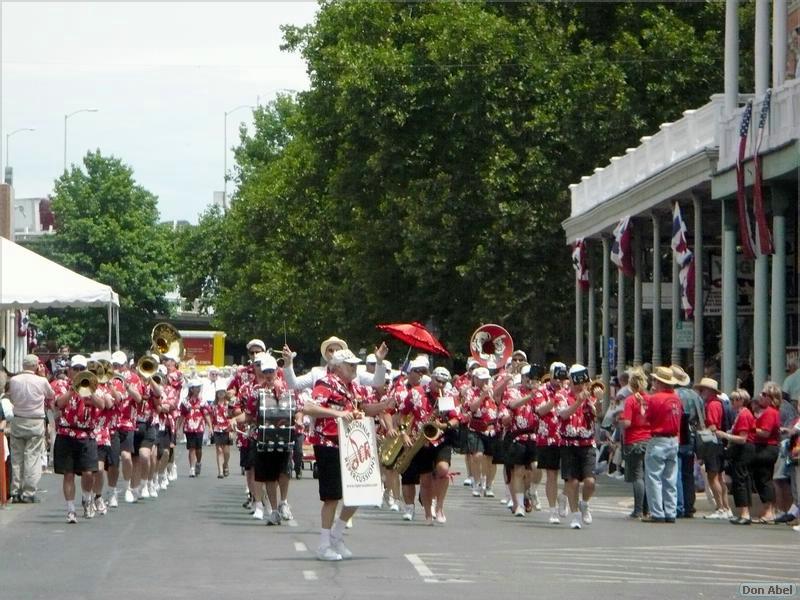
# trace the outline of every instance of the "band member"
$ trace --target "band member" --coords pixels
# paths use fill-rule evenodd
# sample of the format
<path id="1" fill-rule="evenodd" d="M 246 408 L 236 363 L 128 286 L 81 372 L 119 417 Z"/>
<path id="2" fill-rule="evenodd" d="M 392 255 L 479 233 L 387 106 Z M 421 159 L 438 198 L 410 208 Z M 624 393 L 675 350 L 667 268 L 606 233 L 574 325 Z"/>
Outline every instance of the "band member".
<path id="1" fill-rule="evenodd" d="M 433 371 L 430 383 L 425 387 L 430 406 L 437 416 L 437 426 L 443 430 L 442 435 L 435 441 L 428 444 L 433 450 L 433 455 L 431 463 L 431 472 L 433 495 L 433 500 L 432 504 L 435 509 L 435 519 L 437 523 L 444 524 L 447 520 L 444 511 L 445 500 L 450 481 L 450 468 L 453 444 L 457 442 L 459 423 L 458 393 L 449 383 L 451 379 L 450 371 L 443 367 L 436 367 Z"/>
<path id="2" fill-rule="evenodd" d="M 357 374 L 356 367 L 361 361 L 350 350 L 339 350 L 333 354 L 329 363 L 329 372 L 317 382 L 312 393 L 312 400 L 305 405 L 305 411 L 308 416 L 315 419 L 312 441 L 319 474 L 319 494 L 322 501 L 320 543 L 317 552 L 318 560 L 333 561 L 352 558 L 352 554 L 342 540 L 347 521 L 355 514 L 357 507 L 344 506 L 335 525 L 334 520 L 338 503 L 342 498 L 342 480 L 338 441 L 338 424 L 336 419 L 341 418 L 348 422 L 365 415 L 375 416 L 390 406 L 389 402 L 363 405 L 364 414 L 359 411 L 367 395 L 366 389 L 355 381 Z"/>
<path id="3" fill-rule="evenodd" d="M 177 441 L 177 421 L 180 414 L 179 409 L 180 399 L 183 391 L 184 379 L 183 375 L 178 369 L 178 357 L 164 355 L 164 361 L 167 371 L 163 388 L 164 394 L 162 401 L 162 407 L 159 412 L 159 429 L 157 439 L 158 444 L 157 465 L 158 475 L 154 475 L 157 484 L 160 478 L 161 489 L 166 489 L 169 480 L 177 480 L 177 468 L 174 451 Z"/>
<path id="4" fill-rule="evenodd" d="M 230 412 L 226 388 L 224 385 L 217 385 L 215 393 L 215 397 L 213 405 L 211 409 L 212 439 L 216 450 L 216 457 L 219 479 L 229 476 L 229 464 L 231 440 L 231 433 L 232 427 L 229 419 L 233 416 Z"/>
<path id="5" fill-rule="evenodd" d="M 112 434 L 112 448 L 118 449 L 119 459 L 125 484 L 124 501 L 131 503 L 136 500 L 130 487 L 133 466 L 132 461 L 133 441 L 136 418 L 136 404 L 141 401 L 141 382 L 137 374 L 131 371 L 127 366 L 128 360 L 124 352 L 119 351 L 112 353 L 111 360 L 114 376 L 110 382 L 110 386 L 119 397 L 115 402 L 114 432 Z M 117 487 L 120 465 L 109 468 L 108 473 L 108 481 L 109 489 L 108 503 L 109 507 L 114 508 L 118 506 Z"/>
<path id="6" fill-rule="evenodd" d="M 469 414 L 467 410 L 460 410 L 460 421 L 458 433 L 458 445 L 459 451 L 465 455 L 465 463 L 467 475 L 462 484 L 466 487 L 472 487 L 474 480 L 472 470 L 472 456 L 469 452 L 468 447 L 468 432 Z M 471 385 L 473 372 L 480 364 L 473 358 L 467 358 L 466 371 L 453 380 L 452 385 L 459 394 L 459 405 L 463 390 Z"/>
<path id="7" fill-rule="evenodd" d="M 111 431 L 116 412 L 114 406 L 117 393 L 108 383 L 98 382 L 95 394 L 102 399 L 104 405 L 94 408 L 93 420 L 94 424 L 94 435 L 97 446 L 97 453 L 98 461 L 97 470 L 94 474 L 93 486 L 95 513 L 102 516 L 106 514 L 108 510 L 103 494 L 105 471 L 111 466 L 118 467 L 119 461 L 118 447 L 116 454 L 112 446 Z"/>
<path id="8" fill-rule="evenodd" d="M 512 469 L 511 478 L 511 488 L 513 504 L 512 509 L 515 516 L 524 517 L 526 513 L 525 504 L 525 494 L 530 485 L 536 461 L 536 432 L 538 428 L 538 420 L 534 408 L 537 399 L 541 402 L 544 396 L 536 384 L 539 374 L 535 372 L 531 373 L 531 365 L 526 365 L 520 372 L 521 380 L 519 388 L 510 388 L 510 395 L 507 402 L 509 412 L 507 426 L 510 439 L 507 449 L 507 460 Z"/>
<path id="9" fill-rule="evenodd" d="M 544 470 L 546 474 L 545 490 L 550 510 L 549 524 L 560 524 L 560 517 L 566 517 L 566 496 L 558 494 L 558 479 L 561 460 L 561 445 L 560 424 L 556 406 L 564 402 L 565 391 L 563 381 L 568 379 L 567 366 L 560 362 L 555 362 L 550 365 L 549 374 L 549 379 L 541 389 L 543 395 L 534 398 L 534 408 L 538 418 L 539 425 L 536 438 L 537 444 L 537 460 L 539 469 Z"/>
<path id="10" fill-rule="evenodd" d="M 247 343 L 246 347 L 249 358 L 248 364 L 239 368 L 232 378 L 228 386 L 228 390 L 233 392 L 235 396 L 239 396 L 240 389 L 244 384 L 251 383 L 255 377 L 255 369 L 253 365 L 253 361 L 256 355 L 266 352 L 266 345 L 261 339 L 252 339 Z"/>
<path id="11" fill-rule="evenodd" d="M 473 480 L 472 495 L 478 498 L 482 493 L 487 497 L 494 497 L 492 484 L 496 468 L 492 463 L 492 457 L 494 453 L 495 435 L 495 424 L 497 416 L 497 405 L 494 398 L 494 392 L 488 368 L 480 367 L 473 371 L 472 386 L 462 389 L 462 410 L 466 412 L 469 417 L 467 447 L 468 455 L 471 455 Z"/>
<path id="12" fill-rule="evenodd" d="M 288 345 L 284 346 L 282 356 L 284 362 L 283 375 L 290 389 L 299 390 L 311 388 L 330 371 L 330 360 L 336 351 L 349 349 L 347 343 L 336 336 L 332 336 L 322 342 L 320 349 L 321 354 L 326 366 L 315 366 L 307 373 L 299 377 L 295 373 L 293 365 L 293 354 Z M 388 352 L 388 348 L 384 342 L 374 352 L 376 360 L 372 383 L 373 387 L 378 387 L 384 383 L 386 366 L 382 363 Z"/>
<path id="13" fill-rule="evenodd" d="M 595 490 L 594 466 L 596 461 L 595 450 L 595 433 L 596 407 L 595 400 L 588 388 L 590 381 L 588 370 L 583 365 L 575 364 L 570 369 L 569 373 L 571 388 L 556 407 L 560 421 L 561 449 L 561 473 L 571 513 L 570 529 L 581 529 L 581 523 L 590 524 L 593 519 L 588 504 Z M 582 500 L 578 500 L 580 483 L 583 483 Z"/>
<path id="14" fill-rule="evenodd" d="M 59 413 L 56 438 L 54 446 L 54 472 L 63 476 L 62 490 L 67 506 L 67 523 L 76 523 L 75 503 L 75 474 L 81 475 L 82 502 L 84 518 L 91 519 L 96 515 L 92 495 L 94 479 L 93 474 L 97 469 L 97 445 L 93 436 L 94 429 L 93 408 L 102 409 L 105 405 L 104 396 L 86 387 L 75 389 L 71 388 L 65 391 L 54 400 Z M 73 376 L 86 370 L 87 362 L 85 357 L 77 355 L 72 358 L 70 370 Z"/>
<path id="15" fill-rule="evenodd" d="M 184 433 L 186 437 L 186 447 L 188 452 L 189 472 L 189 477 L 192 478 L 200 474 L 201 468 L 203 436 L 207 424 L 211 428 L 211 421 L 207 404 L 203 401 L 200 393 L 202 389 L 202 381 L 198 379 L 191 379 L 188 385 L 188 395 L 185 401 L 181 405 L 180 411 L 184 421 Z"/>
<path id="16" fill-rule="evenodd" d="M 157 441 L 157 427 L 154 422 L 157 409 L 160 405 L 162 397 L 162 387 L 151 377 L 143 384 L 139 402 L 136 408 L 136 430 L 134 434 L 133 449 L 134 465 L 131 483 L 134 495 L 134 500 L 151 498 L 150 491 L 151 454 Z M 159 369 L 163 369 L 163 365 L 159 365 Z"/>

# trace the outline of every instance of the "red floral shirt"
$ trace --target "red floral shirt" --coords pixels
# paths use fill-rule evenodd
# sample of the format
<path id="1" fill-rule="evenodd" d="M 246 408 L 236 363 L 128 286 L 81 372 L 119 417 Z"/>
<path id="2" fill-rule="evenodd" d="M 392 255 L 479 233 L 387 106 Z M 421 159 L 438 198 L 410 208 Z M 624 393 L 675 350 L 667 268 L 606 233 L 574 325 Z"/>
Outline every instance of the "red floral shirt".
<path id="1" fill-rule="evenodd" d="M 497 405 L 493 399 L 485 396 L 476 410 L 472 410 L 472 403 L 481 397 L 482 390 L 472 387 L 464 390 L 462 406 L 462 411 L 466 411 L 469 415 L 468 428 L 473 431 L 490 435 L 494 435 L 494 425 L 498 415 Z"/>
<path id="2" fill-rule="evenodd" d="M 94 415 L 94 408 L 89 398 L 83 398 L 73 391 L 68 402 L 60 412 L 57 428 L 57 435 L 65 435 L 75 439 L 83 439 L 94 438 L 94 428 L 95 424 Z"/>
<path id="3" fill-rule="evenodd" d="M 591 410 L 595 403 L 595 398 L 591 398 L 575 411 L 570 417 L 560 417 L 560 433 L 563 446 L 595 446 L 595 433 L 594 429 L 596 417 Z M 570 390 L 555 407 L 557 411 L 565 410 L 577 402 L 575 395 Z"/>
<path id="4" fill-rule="evenodd" d="M 542 415 L 537 413 L 538 417 L 537 446 L 561 446 L 560 423 L 557 412 L 556 406 L 563 401 L 565 390 L 560 386 L 553 386 L 549 383 L 540 388 L 541 393 L 535 397 L 533 401 L 534 409 L 537 410 L 541 406 L 554 400 L 554 406 L 547 412 Z"/>
<path id="5" fill-rule="evenodd" d="M 514 441 L 521 442 L 535 441 L 539 424 L 539 420 L 534 409 L 534 404 L 537 398 L 544 395 L 538 390 L 531 390 L 514 387 L 507 390 L 508 396 L 508 403 L 519 400 L 533 393 L 534 397 L 528 401 L 514 408 L 507 408 L 511 417 L 511 422 L 509 431 Z"/>
<path id="6" fill-rule="evenodd" d="M 205 416 L 209 414 L 209 409 L 207 403 L 203 401 L 199 395 L 185 399 L 187 400 L 180 406 L 180 414 L 184 417 L 183 428 L 185 433 L 203 433 L 205 430 Z"/>
<path id="7" fill-rule="evenodd" d="M 223 433 L 229 431 L 230 427 L 229 419 L 231 416 L 227 402 L 215 403 L 209 407 L 209 411 L 212 423 L 212 429 L 214 433 Z"/>
<path id="8" fill-rule="evenodd" d="M 368 394 L 365 388 L 355 381 L 346 383 L 332 372 L 328 372 L 323 378 L 317 381 L 312 392 L 312 401 L 322 407 L 343 411 L 351 411 L 367 399 Z M 317 417 L 314 422 L 314 430 L 310 439 L 311 444 L 338 448 L 338 420 L 332 417 Z"/>

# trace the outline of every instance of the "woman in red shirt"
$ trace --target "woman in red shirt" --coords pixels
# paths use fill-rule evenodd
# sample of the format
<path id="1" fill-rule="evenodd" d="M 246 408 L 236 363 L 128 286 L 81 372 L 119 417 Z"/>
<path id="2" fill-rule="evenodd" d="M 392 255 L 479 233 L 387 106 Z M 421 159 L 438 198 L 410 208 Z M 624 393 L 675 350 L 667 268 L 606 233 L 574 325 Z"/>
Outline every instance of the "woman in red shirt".
<path id="1" fill-rule="evenodd" d="M 626 398 L 623 411 L 618 421 L 619 425 L 624 428 L 623 445 L 623 455 L 625 462 L 625 481 L 632 484 L 633 488 L 634 504 L 633 512 L 628 516 L 633 519 L 640 519 L 647 511 L 644 505 L 645 490 L 644 473 L 644 460 L 647 444 L 651 437 L 650 425 L 645 415 L 645 407 L 647 403 L 647 378 L 642 368 L 637 368 L 629 373 L 629 386 L 634 393 Z"/>
<path id="2" fill-rule="evenodd" d="M 743 389 L 736 389 L 731 393 L 730 398 L 733 406 L 737 413 L 730 432 L 725 432 L 718 429 L 714 432 L 719 439 L 728 441 L 728 457 L 732 466 L 732 491 L 735 506 L 739 511 L 739 516 L 731 517 L 730 522 L 737 525 L 748 525 L 752 522 L 750 514 L 752 481 L 751 466 L 755 451 L 754 445 L 749 439 L 755 427 L 756 420 L 751 411 L 751 399 L 748 392 Z"/>
<path id="3" fill-rule="evenodd" d="M 778 384 L 768 381 L 764 385 L 758 400 L 758 408 L 755 415 L 755 424 L 748 436 L 748 441 L 754 444 L 755 449 L 751 469 L 753 480 L 757 491 L 764 506 L 764 512 L 758 522 L 765 523 L 774 522 L 774 512 L 775 492 L 772 480 L 775 462 L 778 457 L 778 448 L 780 432 L 780 417 L 777 407 L 781 405 L 782 391 Z"/>

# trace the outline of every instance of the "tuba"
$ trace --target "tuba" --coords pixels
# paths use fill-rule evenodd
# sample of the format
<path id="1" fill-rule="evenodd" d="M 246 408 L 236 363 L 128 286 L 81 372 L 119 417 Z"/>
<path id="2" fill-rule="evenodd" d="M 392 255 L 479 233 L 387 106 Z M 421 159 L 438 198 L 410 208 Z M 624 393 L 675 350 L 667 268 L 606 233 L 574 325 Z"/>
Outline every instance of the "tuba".
<path id="1" fill-rule="evenodd" d="M 469 346 L 471 355 L 482 367 L 493 368 L 504 367 L 514 351 L 513 339 L 507 330 L 497 324 L 487 324 L 478 328 L 471 337 Z"/>
<path id="2" fill-rule="evenodd" d="M 178 362 L 182 360 L 184 355 L 184 345 L 179 331 L 172 325 L 166 322 L 162 322 L 155 325 L 151 333 L 152 351 L 157 354 L 162 355 L 167 355 L 173 358 Z"/>
<path id="3" fill-rule="evenodd" d="M 72 378 L 72 388 L 80 397 L 85 398 L 91 397 L 97 388 L 98 384 L 98 378 L 93 372 L 86 370 L 74 374 Z"/>

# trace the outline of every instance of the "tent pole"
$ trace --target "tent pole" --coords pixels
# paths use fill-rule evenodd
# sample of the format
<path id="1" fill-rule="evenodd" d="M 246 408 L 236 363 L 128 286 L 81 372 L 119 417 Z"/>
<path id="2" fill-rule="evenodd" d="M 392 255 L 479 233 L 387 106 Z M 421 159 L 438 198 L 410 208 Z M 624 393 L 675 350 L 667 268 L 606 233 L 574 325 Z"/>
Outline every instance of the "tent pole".
<path id="1" fill-rule="evenodd" d="M 119 306 L 115 306 L 115 314 L 116 336 L 116 350 L 119 351 L 120 349 L 120 335 L 119 331 L 120 327 L 119 314 Z"/>
<path id="2" fill-rule="evenodd" d="M 112 332 L 113 308 L 113 304 L 109 301 L 108 310 L 108 351 L 111 352 Z"/>

